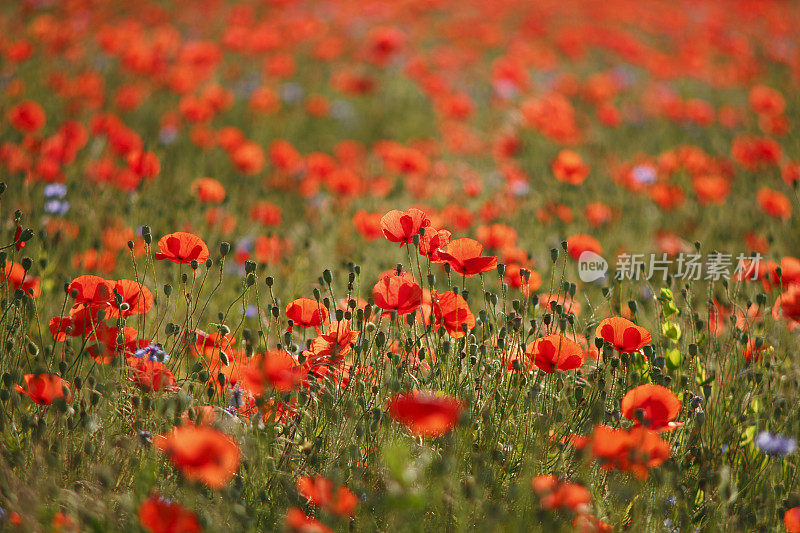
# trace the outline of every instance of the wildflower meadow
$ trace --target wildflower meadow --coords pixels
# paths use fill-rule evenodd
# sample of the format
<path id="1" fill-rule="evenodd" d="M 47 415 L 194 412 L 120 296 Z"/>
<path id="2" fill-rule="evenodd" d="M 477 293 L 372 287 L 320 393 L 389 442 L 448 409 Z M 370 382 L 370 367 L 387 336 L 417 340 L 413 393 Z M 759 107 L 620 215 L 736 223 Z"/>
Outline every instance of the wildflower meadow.
<path id="1" fill-rule="evenodd" d="M 566 531 L 587 532 L 800 531 L 800 223 L 800 3 L 787 0 L 7 0 L 0 2 L 0 531 L 40 532 L 351 532 Z"/>

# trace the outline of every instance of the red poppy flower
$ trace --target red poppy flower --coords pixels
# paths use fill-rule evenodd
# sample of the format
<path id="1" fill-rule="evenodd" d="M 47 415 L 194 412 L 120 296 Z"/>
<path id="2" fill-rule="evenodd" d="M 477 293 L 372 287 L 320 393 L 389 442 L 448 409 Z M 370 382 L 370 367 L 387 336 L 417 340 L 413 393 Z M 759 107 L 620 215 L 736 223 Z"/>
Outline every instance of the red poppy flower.
<path id="1" fill-rule="evenodd" d="M 118 306 L 113 295 L 110 299 L 110 306 L 107 312 L 106 318 L 112 318 L 118 316 L 127 317 L 139 314 L 145 314 L 153 307 L 153 297 L 151 292 L 147 287 L 136 281 L 124 279 L 115 282 L 113 290 L 122 297 L 122 301 Z M 128 308 L 122 311 L 122 304 L 127 304 Z"/>
<path id="2" fill-rule="evenodd" d="M 49 405 L 56 399 L 64 397 L 66 389 L 66 401 L 72 400 L 69 384 L 59 376 L 52 374 L 25 374 L 23 378 L 25 382 L 25 389 L 19 385 L 15 385 L 15 390 L 30 397 L 36 403 L 42 405 Z"/>
<path id="3" fill-rule="evenodd" d="M 452 236 L 450 231 L 446 230 L 437 230 L 429 226 L 424 228 L 426 233 L 420 238 L 418 247 L 419 253 L 429 258 L 432 262 L 437 263 L 443 262 L 439 252 L 449 244 Z"/>
<path id="4" fill-rule="evenodd" d="M 621 317 L 613 317 L 602 320 L 597 327 L 595 333 L 596 337 L 602 338 L 606 342 L 611 343 L 616 349 L 622 353 L 631 353 L 639 350 L 646 345 L 651 342 L 651 335 L 646 329 L 638 326 L 628 319 Z"/>
<path id="5" fill-rule="evenodd" d="M 800 507 L 793 507 L 786 511 L 783 517 L 783 522 L 786 529 L 788 533 L 800 533 Z"/>
<path id="6" fill-rule="evenodd" d="M 392 210 L 385 214 L 381 219 L 381 227 L 384 235 L 389 241 L 404 244 L 412 243 L 413 236 L 419 233 L 420 228 L 430 226 L 430 220 L 424 212 L 415 208 L 410 208 L 404 212 L 397 210 Z"/>
<path id="7" fill-rule="evenodd" d="M 591 494 L 587 488 L 580 484 L 563 481 L 552 475 L 542 475 L 534 477 L 531 481 L 531 486 L 540 498 L 542 508 L 546 510 L 561 509 L 565 509 L 576 513 L 587 512 L 591 501 Z"/>
<path id="8" fill-rule="evenodd" d="M 572 185 L 581 185 L 588 175 L 590 169 L 583 161 L 580 155 L 571 150 L 561 150 L 551 166 L 553 173 L 557 180 Z"/>
<path id="9" fill-rule="evenodd" d="M 415 435 L 426 437 L 438 437 L 451 431 L 458 421 L 463 407 L 463 402 L 455 397 L 427 391 L 414 391 L 416 392 L 395 395 L 390 398 L 386 409 L 394 419 L 405 426 Z"/>
<path id="10" fill-rule="evenodd" d="M 292 507 L 287 512 L 285 520 L 286 527 L 293 532 L 302 533 L 332 533 L 332 530 L 318 520 L 308 517 L 300 508 Z"/>
<path id="11" fill-rule="evenodd" d="M 574 444 L 577 448 L 588 447 L 593 457 L 601 462 L 604 469 L 611 469 L 615 468 L 625 472 L 632 472 L 638 478 L 644 480 L 649 476 L 648 469 L 657 467 L 664 463 L 671 456 L 671 449 L 669 443 L 662 440 L 657 432 L 649 430 L 643 427 L 636 427 L 629 430 L 612 428 L 604 425 L 595 426 L 592 436 L 572 439 Z"/>
<path id="12" fill-rule="evenodd" d="M 298 479 L 297 486 L 299 493 L 307 499 L 309 503 L 317 507 L 326 508 L 341 516 L 353 516 L 358 500 L 348 488 L 344 486 L 340 486 L 334 492 L 333 483 L 323 476 L 318 476 L 312 477 L 305 476 Z"/>
<path id="13" fill-rule="evenodd" d="M 591 236 L 584 233 L 578 233 L 567 239 L 567 251 L 572 258 L 576 261 L 579 260 L 583 252 L 593 252 L 599 255 L 603 253 L 603 247 L 598 240 Z"/>
<path id="14" fill-rule="evenodd" d="M 389 315 L 389 311 L 396 311 L 398 315 L 403 316 L 416 310 L 422 302 L 422 290 L 410 273 L 403 271 L 392 270 L 382 274 L 373 288 L 372 295 L 374 301 L 377 306 L 384 310 L 383 316 Z"/>
<path id="15" fill-rule="evenodd" d="M 278 392 L 290 392 L 302 381 L 304 373 L 302 368 L 294 357 L 289 353 L 283 350 L 271 350 L 266 353 L 253 356 L 247 366 L 242 369 L 240 384 L 256 396 L 260 396 L 268 384 Z"/>
<path id="16" fill-rule="evenodd" d="M 101 364 L 110 364 L 114 359 L 117 354 L 133 353 L 143 341 L 146 346 L 146 341 L 138 339 L 138 332 L 135 328 L 129 327 L 124 327 L 121 332 L 117 326 L 110 327 L 104 322 L 99 322 L 90 333 L 87 337 L 87 350 L 91 357 Z"/>
<path id="17" fill-rule="evenodd" d="M 377 213 L 369 213 L 363 210 L 358 210 L 354 215 L 352 220 L 356 230 L 366 241 L 373 241 L 378 239 L 382 236 L 381 221 L 381 215 Z"/>
<path id="18" fill-rule="evenodd" d="M 667 388 L 656 384 L 643 384 L 627 392 L 621 401 L 621 412 L 624 417 L 636 422 L 636 425 L 643 425 L 651 430 L 660 431 L 673 429 L 681 425 L 674 422 L 680 412 L 682 404 L 675 394 Z M 637 415 L 640 411 L 644 414 L 641 424 Z"/>
<path id="19" fill-rule="evenodd" d="M 158 246 L 161 252 L 154 255 L 157 260 L 164 260 L 166 259 L 178 264 L 191 264 L 192 261 L 196 261 L 201 264 L 207 260 L 209 256 L 209 251 L 205 242 L 199 237 L 191 233 L 183 232 L 177 232 L 165 235 L 158 241 Z"/>
<path id="20" fill-rule="evenodd" d="M 525 353 L 533 364 L 546 373 L 551 373 L 557 370 L 567 371 L 579 367 L 583 364 L 584 357 L 584 353 L 581 347 L 575 342 L 561 335 L 553 334 L 535 340 L 526 347 Z"/>
<path id="21" fill-rule="evenodd" d="M 286 318 L 293 320 L 294 325 L 301 327 L 318 327 L 329 321 L 329 311 L 325 306 L 315 300 L 304 298 L 299 298 L 289 303 L 285 310 Z"/>
<path id="22" fill-rule="evenodd" d="M 730 191 L 730 182 L 722 176 L 714 175 L 696 176 L 692 181 L 698 200 L 701 205 L 706 205 L 710 203 L 714 203 L 720 205 L 724 203 Z"/>
<path id="23" fill-rule="evenodd" d="M 350 321 L 346 320 L 338 320 L 330 323 L 326 332 L 319 335 L 312 341 L 310 350 L 314 359 L 323 358 L 328 358 L 334 361 L 338 361 L 345 357 L 351 351 L 353 343 L 358 339 L 359 331 L 351 331 L 350 326 Z"/>
<path id="24" fill-rule="evenodd" d="M 502 250 L 516 245 L 518 237 L 516 230 L 508 225 L 502 224 L 492 224 L 490 225 L 483 225 L 477 228 L 476 233 L 478 240 L 484 244 L 488 249 Z"/>
<path id="25" fill-rule="evenodd" d="M 238 444 L 229 436 L 222 432 L 207 426 L 182 426 L 173 428 L 169 433 L 155 437 L 153 441 L 154 448 L 167 454 L 175 465 L 187 479 L 200 482 L 211 488 L 218 489 L 223 488 L 233 477 L 238 469 L 241 453 Z"/>
<path id="26" fill-rule="evenodd" d="M 140 524 L 151 533 L 193 533 L 203 531 L 195 513 L 188 510 L 180 504 L 163 499 L 157 495 L 153 495 L 142 503 L 138 510 Z"/>
<path id="27" fill-rule="evenodd" d="M 772 310 L 773 317 L 777 319 L 781 318 L 787 322 L 791 331 L 800 326 L 800 285 L 793 284 L 788 286 L 786 290 L 778 296 Z"/>
<path id="28" fill-rule="evenodd" d="M 143 389 L 151 391 L 160 391 L 172 389 L 176 386 L 176 380 L 173 374 L 167 366 L 158 361 L 153 361 L 145 357 L 139 358 L 131 356 L 127 358 L 131 373 L 131 376 L 127 379 Z"/>
<path id="29" fill-rule="evenodd" d="M 483 248 L 482 244 L 475 240 L 467 238 L 460 238 L 450 242 L 445 249 L 439 252 L 440 258 L 447 263 L 457 272 L 467 277 L 492 270 L 497 267 L 497 256 L 482 256 Z"/>
<path id="30" fill-rule="evenodd" d="M 456 294 L 452 291 L 448 291 L 443 293 L 434 293 L 432 300 L 432 304 L 437 330 L 440 324 L 444 326 L 450 336 L 455 339 L 463 338 L 466 334 L 465 330 L 469 331 L 473 329 L 476 323 L 474 314 L 472 313 L 466 300 L 460 295 Z"/>
<path id="31" fill-rule="evenodd" d="M 7 261 L 4 268 L 0 273 L 0 281 L 6 281 L 9 285 L 15 289 L 20 289 L 35 298 L 40 295 L 40 287 L 41 281 L 39 277 L 30 275 L 25 270 L 21 264 L 11 261 Z"/>
<path id="32" fill-rule="evenodd" d="M 786 220 L 791 217 L 792 209 L 791 201 L 783 193 L 767 188 L 761 188 L 757 193 L 757 201 L 762 210 L 771 217 Z"/>
<path id="33" fill-rule="evenodd" d="M 224 186 L 218 181 L 212 178 L 205 177 L 203 178 L 199 178 L 193 181 L 190 188 L 191 192 L 203 203 L 219 203 L 223 202 L 226 196 L 226 192 Z"/>
<path id="34" fill-rule="evenodd" d="M 37 132 L 45 125 L 46 117 L 44 110 L 41 105 L 31 100 L 26 100 L 11 108 L 8 114 L 8 119 L 12 126 L 22 133 L 32 134 Z"/>

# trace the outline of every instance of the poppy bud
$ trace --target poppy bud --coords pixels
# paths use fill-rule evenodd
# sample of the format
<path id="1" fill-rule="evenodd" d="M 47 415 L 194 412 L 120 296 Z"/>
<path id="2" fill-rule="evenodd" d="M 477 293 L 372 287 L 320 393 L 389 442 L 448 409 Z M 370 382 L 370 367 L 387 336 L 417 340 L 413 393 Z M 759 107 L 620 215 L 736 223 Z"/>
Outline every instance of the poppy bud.
<path id="1" fill-rule="evenodd" d="M 245 263 L 245 272 L 249 274 L 250 273 L 254 272 L 256 268 L 256 264 L 254 261 L 250 260 L 246 260 Z"/>
<path id="2" fill-rule="evenodd" d="M 101 321 L 105 319 L 106 315 L 106 311 L 102 309 L 101 309 L 97 311 L 96 315 L 98 320 Z"/>
<path id="3" fill-rule="evenodd" d="M 550 252 L 551 260 L 554 264 L 557 261 L 558 257 L 558 250 L 555 248 L 551 248 Z"/>
<path id="4" fill-rule="evenodd" d="M 231 244 L 226 241 L 224 241 L 220 243 L 219 247 L 219 251 L 221 256 L 224 257 L 229 253 L 231 249 Z"/>
<path id="5" fill-rule="evenodd" d="M 415 246 L 418 246 L 420 241 L 420 236 L 419 234 L 415 234 L 412 238 L 412 241 Z"/>
<path id="6" fill-rule="evenodd" d="M 451 271 L 451 267 L 450 264 L 445 262 L 443 265 L 443 269 L 445 270 L 445 273 L 449 275 Z"/>
<path id="7" fill-rule="evenodd" d="M 246 285 L 249 287 L 255 284 L 256 280 L 255 274 L 251 273 L 248 273 L 246 279 Z"/>
<path id="8" fill-rule="evenodd" d="M 637 310 L 638 307 L 636 302 L 632 300 L 631 299 L 628 303 L 628 306 L 632 314 L 634 314 L 638 311 Z"/>
<path id="9" fill-rule="evenodd" d="M 332 274 L 330 270 L 329 269 L 325 269 L 322 274 L 324 280 L 326 284 L 330 284 L 332 281 Z"/>
<path id="10" fill-rule="evenodd" d="M 274 318 L 278 318 L 280 315 L 280 310 L 278 306 L 273 306 L 271 310 L 271 312 Z"/>
<path id="11" fill-rule="evenodd" d="M 698 251 L 700 251 L 701 247 L 701 245 L 700 241 L 695 241 L 694 244 L 695 249 Z"/>
<path id="12" fill-rule="evenodd" d="M 130 241 L 127 241 L 127 245 L 130 251 L 134 249 L 134 242 L 132 240 L 128 240 Z"/>
<path id="13" fill-rule="evenodd" d="M 688 345 L 688 351 L 691 357 L 692 356 L 696 356 L 698 352 L 698 348 L 697 344 L 693 343 L 692 343 Z"/>
<path id="14" fill-rule="evenodd" d="M 32 229 L 28 228 L 25 228 L 20 235 L 18 242 L 26 242 L 28 241 L 32 238 L 34 234 Z"/>
<path id="15" fill-rule="evenodd" d="M 148 225 L 143 225 L 141 231 L 144 242 L 149 245 L 152 241 L 151 229 Z"/>
<path id="16" fill-rule="evenodd" d="M 32 267 L 32 259 L 28 257 L 23 257 L 21 261 L 21 265 L 24 270 L 27 271 Z"/>
<path id="17" fill-rule="evenodd" d="M 185 284 L 188 282 L 188 275 L 185 273 L 183 273 L 181 277 L 181 281 L 184 285 Z"/>
<path id="18" fill-rule="evenodd" d="M 506 267 L 504 264 L 500 263 L 498 263 L 497 267 L 497 271 L 500 277 L 504 276 L 506 271 Z"/>
<path id="19" fill-rule="evenodd" d="M 206 260 L 204 264 L 207 269 L 211 267 L 213 264 L 213 262 L 210 258 Z"/>
<path id="20" fill-rule="evenodd" d="M 168 298 L 171 294 L 172 290 L 172 286 L 169 284 L 165 284 L 163 288 L 164 295 L 165 294 Z"/>
<path id="21" fill-rule="evenodd" d="M 385 335 L 383 331 L 379 331 L 376 335 L 375 339 L 375 343 L 376 347 L 381 348 L 384 344 L 386 339 Z"/>

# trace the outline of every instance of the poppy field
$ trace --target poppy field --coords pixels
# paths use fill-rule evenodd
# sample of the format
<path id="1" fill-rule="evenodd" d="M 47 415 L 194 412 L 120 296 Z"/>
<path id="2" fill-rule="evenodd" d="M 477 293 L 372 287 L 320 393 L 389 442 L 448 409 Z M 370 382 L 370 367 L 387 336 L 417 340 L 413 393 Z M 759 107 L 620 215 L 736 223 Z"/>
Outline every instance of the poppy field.
<path id="1" fill-rule="evenodd" d="M 800 483 L 796 440 L 800 435 L 800 196 L 800 3 L 780 0 L 535 0 L 139 0 L 14 0 L 0 7 L 0 530 L 61 532 L 378 531 L 779 531 L 800 532 Z"/>

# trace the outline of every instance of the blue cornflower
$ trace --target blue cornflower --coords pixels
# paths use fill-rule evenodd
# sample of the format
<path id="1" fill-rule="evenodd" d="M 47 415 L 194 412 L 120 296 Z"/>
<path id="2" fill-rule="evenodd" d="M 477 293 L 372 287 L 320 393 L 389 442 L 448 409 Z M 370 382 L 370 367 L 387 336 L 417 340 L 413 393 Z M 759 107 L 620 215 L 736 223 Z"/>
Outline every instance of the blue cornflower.
<path id="1" fill-rule="evenodd" d="M 768 455 L 779 456 L 784 456 L 792 454 L 796 448 L 796 442 L 793 438 L 772 434 L 766 431 L 763 431 L 755 437 L 755 445 L 763 452 Z"/>
<path id="2" fill-rule="evenodd" d="M 145 358 L 154 362 L 164 362 L 168 361 L 170 356 L 163 350 L 162 346 L 155 344 L 151 344 L 134 352 L 134 356 L 141 359 Z"/>
<path id="3" fill-rule="evenodd" d="M 64 198 L 67 192 L 67 185 L 60 183 L 52 183 L 45 186 L 43 193 L 45 198 Z"/>
<path id="4" fill-rule="evenodd" d="M 62 216 L 68 212 L 70 208 L 69 202 L 65 200 L 59 200 L 51 200 L 46 202 L 44 206 L 45 212 L 49 214 L 54 214 Z"/>

